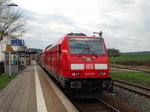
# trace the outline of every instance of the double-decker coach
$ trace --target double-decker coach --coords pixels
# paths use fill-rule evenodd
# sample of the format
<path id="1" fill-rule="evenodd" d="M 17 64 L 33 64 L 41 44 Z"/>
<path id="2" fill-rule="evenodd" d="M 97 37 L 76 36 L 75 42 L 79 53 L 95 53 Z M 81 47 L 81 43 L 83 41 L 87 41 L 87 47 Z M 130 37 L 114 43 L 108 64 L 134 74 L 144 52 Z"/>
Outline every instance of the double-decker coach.
<path id="1" fill-rule="evenodd" d="M 80 96 L 81 94 L 95 96 L 99 95 L 104 89 L 111 91 L 112 89 L 112 81 L 110 73 L 110 69 L 108 63 L 108 57 L 104 40 L 102 36 L 86 36 L 85 34 L 81 33 L 69 33 L 58 41 L 58 42 L 52 45 L 50 45 L 45 49 L 44 53 L 44 57 L 42 58 L 43 66 L 69 93 L 73 94 L 73 97 Z"/>

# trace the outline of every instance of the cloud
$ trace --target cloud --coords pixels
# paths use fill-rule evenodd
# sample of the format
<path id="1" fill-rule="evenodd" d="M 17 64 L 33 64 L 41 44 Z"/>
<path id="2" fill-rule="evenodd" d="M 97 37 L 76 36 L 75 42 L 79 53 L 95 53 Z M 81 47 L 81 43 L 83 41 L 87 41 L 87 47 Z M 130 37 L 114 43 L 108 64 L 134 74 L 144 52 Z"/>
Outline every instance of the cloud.
<path id="1" fill-rule="evenodd" d="M 102 30 L 104 34 L 105 40 L 108 48 L 116 48 L 123 52 L 131 51 L 146 50 L 150 50 L 150 45 L 149 43 L 150 39 L 149 37 L 150 33 L 149 29 L 150 21 L 150 14 L 149 16 L 150 8 L 150 0 L 109 0 L 109 2 L 104 0 L 93 0 L 95 1 L 87 0 L 43 0 L 45 1 L 37 0 L 14 0 L 14 2 L 24 9 L 25 14 L 28 21 L 28 27 L 29 31 L 25 34 L 24 33 L 24 37 L 29 43 L 30 41 L 31 46 L 44 49 L 48 45 L 56 41 L 61 37 L 70 32 L 82 32 L 87 34 L 91 36 L 93 31 L 97 31 Z M 37 44 L 43 42 L 42 47 Z"/>

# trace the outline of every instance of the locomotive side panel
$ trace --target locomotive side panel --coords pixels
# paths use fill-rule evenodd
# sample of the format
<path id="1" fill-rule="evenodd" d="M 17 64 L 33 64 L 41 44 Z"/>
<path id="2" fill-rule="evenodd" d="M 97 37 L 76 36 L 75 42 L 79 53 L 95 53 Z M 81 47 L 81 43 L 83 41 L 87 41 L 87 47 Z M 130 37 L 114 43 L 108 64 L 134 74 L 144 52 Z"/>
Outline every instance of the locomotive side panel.
<path id="1" fill-rule="evenodd" d="M 65 87 L 65 78 L 66 78 L 68 74 L 69 64 L 69 57 L 68 52 L 69 54 L 68 49 L 68 43 L 67 38 L 65 38 L 61 41 L 62 42 L 58 44 L 57 47 L 58 48 L 57 53 L 57 73 L 58 79 L 62 86 Z"/>

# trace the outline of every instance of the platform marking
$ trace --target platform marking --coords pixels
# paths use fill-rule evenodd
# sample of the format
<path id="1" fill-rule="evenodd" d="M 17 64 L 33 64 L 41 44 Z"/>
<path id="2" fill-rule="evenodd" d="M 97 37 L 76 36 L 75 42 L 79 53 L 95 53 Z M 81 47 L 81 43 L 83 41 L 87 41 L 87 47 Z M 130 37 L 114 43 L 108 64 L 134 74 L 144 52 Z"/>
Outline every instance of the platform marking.
<path id="1" fill-rule="evenodd" d="M 39 78 L 35 64 L 35 61 L 34 63 L 35 77 L 35 82 L 36 90 L 36 94 L 37 108 L 37 112 L 47 112 L 47 110 L 44 98 L 41 86 Z"/>
<path id="2" fill-rule="evenodd" d="M 63 93 L 59 88 L 58 90 L 58 88 L 50 78 L 46 75 L 45 75 L 48 81 L 57 95 L 65 107 L 66 107 L 67 111 L 68 112 L 79 112 L 75 107 L 68 99 Z"/>

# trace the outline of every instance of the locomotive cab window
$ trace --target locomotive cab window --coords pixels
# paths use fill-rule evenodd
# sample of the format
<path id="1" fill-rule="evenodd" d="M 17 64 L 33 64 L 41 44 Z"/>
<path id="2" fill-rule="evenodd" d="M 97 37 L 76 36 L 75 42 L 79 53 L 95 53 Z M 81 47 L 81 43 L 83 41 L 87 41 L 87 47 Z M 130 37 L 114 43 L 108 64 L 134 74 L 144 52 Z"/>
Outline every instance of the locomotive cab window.
<path id="1" fill-rule="evenodd" d="M 77 37 L 79 38 L 75 37 L 70 37 L 69 39 L 70 49 L 70 53 L 73 54 L 105 54 L 104 46 L 103 42 L 101 38 L 97 38 L 85 37 Z"/>

